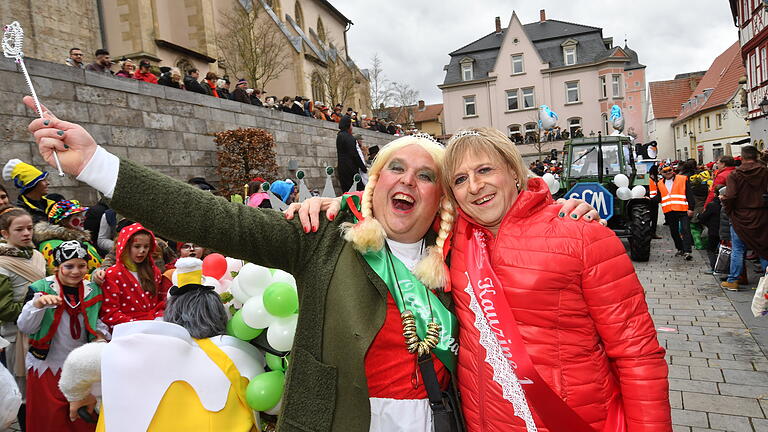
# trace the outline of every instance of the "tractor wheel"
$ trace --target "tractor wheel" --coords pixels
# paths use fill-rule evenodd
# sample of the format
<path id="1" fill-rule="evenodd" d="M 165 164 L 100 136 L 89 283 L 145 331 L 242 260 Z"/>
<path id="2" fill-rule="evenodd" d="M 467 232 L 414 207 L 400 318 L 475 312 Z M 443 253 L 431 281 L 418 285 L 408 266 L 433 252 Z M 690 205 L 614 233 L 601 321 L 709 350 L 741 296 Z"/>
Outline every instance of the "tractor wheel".
<path id="1" fill-rule="evenodd" d="M 648 261 L 650 256 L 650 249 L 652 236 L 651 229 L 651 213 L 646 203 L 638 203 L 631 207 L 629 226 L 630 233 L 629 242 L 631 259 L 635 261 L 644 262 Z"/>

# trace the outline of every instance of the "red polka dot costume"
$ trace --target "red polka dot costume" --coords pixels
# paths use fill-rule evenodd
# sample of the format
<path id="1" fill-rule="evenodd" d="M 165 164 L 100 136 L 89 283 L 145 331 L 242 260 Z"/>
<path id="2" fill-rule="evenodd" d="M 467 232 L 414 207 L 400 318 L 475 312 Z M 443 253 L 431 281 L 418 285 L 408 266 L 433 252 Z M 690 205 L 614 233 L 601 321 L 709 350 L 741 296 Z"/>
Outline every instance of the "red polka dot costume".
<path id="1" fill-rule="evenodd" d="M 115 246 L 117 263 L 107 270 L 102 288 L 104 295 L 104 303 L 102 307 L 102 321 L 111 326 L 126 322 L 141 320 L 152 320 L 163 315 L 168 290 L 172 284 L 168 279 L 164 278 L 152 260 L 152 256 L 156 246 L 154 234 L 138 223 L 126 227 L 120 232 Z M 151 236 L 150 249 L 147 258 L 152 265 L 157 293 L 153 294 L 143 289 L 138 279 L 123 262 L 123 254 L 128 254 L 126 247 L 130 238 L 139 232 L 147 233 Z"/>

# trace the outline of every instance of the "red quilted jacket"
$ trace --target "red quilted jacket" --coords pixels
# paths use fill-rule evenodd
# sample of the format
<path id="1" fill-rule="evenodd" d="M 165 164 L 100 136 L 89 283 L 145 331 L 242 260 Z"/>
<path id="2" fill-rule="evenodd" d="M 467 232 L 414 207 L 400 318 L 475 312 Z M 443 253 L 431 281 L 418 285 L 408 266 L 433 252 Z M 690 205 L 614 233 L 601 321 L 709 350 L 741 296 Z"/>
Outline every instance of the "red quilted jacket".
<path id="1" fill-rule="evenodd" d="M 560 206 L 554 205 L 544 182 L 534 178 L 529 184 L 530 190 L 522 192 L 502 222 L 495 243 L 491 245 L 491 263 L 502 284 L 530 356 L 537 370 L 546 382 L 579 415 L 599 432 L 603 430 L 609 403 L 617 394 L 621 394 L 629 432 L 663 432 L 672 431 L 667 379 L 668 369 L 645 300 L 643 289 L 619 239 L 608 229 L 596 223 L 585 223 L 557 217 Z M 475 314 L 469 307 L 465 268 L 470 220 L 460 213 L 454 230 L 450 271 L 452 290 L 460 323 L 460 345 L 458 379 L 468 432 L 526 431 L 524 422 L 514 415 L 512 405 L 502 397 L 501 388 L 492 378 L 493 370 L 485 361 L 485 349 L 479 344 L 479 332 L 474 324 Z M 549 431 L 537 417 L 534 407 L 530 406 L 539 431 Z M 612 361 L 619 378 L 612 371 Z"/>

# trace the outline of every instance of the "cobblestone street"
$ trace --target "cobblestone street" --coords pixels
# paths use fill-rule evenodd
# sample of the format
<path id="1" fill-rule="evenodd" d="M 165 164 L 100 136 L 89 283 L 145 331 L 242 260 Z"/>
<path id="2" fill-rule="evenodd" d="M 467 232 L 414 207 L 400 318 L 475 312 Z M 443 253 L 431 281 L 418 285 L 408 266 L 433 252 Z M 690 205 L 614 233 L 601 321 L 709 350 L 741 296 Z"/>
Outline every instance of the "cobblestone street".
<path id="1" fill-rule="evenodd" d="M 670 392 L 674 430 L 679 432 L 728 431 L 768 431 L 768 360 L 764 354 L 766 318 L 759 320 L 753 318 L 749 309 L 758 278 L 749 263 L 751 284 L 741 292 L 725 292 L 714 277 L 707 273 L 708 266 L 705 251 L 694 251 L 694 260 L 688 263 L 680 257 L 673 257 L 674 251 L 667 228 L 659 224 L 659 233 L 665 239 L 653 241 L 651 260 L 645 263 L 635 263 L 637 273 L 647 293 L 647 300 L 657 329 L 659 341 L 667 350 L 667 360 L 669 364 Z"/>

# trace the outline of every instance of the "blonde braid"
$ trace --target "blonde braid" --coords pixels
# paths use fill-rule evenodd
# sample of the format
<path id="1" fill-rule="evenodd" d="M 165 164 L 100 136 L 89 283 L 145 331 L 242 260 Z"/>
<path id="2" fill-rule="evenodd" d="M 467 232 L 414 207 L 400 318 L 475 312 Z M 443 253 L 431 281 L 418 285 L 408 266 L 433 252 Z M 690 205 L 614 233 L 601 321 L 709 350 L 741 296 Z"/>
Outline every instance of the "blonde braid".
<path id="1" fill-rule="evenodd" d="M 386 234 L 381 224 L 373 216 L 373 194 L 378 177 L 378 174 L 371 174 L 361 200 L 361 212 L 363 219 L 356 224 L 346 222 L 341 225 L 342 232 L 345 240 L 353 244 L 356 250 L 362 253 L 370 251 L 378 251 L 383 248 Z"/>
<path id="2" fill-rule="evenodd" d="M 448 279 L 447 274 L 448 271 L 443 258 L 445 242 L 452 229 L 455 216 L 454 208 L 450 200 L 446 195 L 441 199 L 440 214 L 440 227 L 435 245 L 428 248 L 427 254 L 417 265 L 414 271 L 414 275 L 427 287 L 433 289 L 444 287 Z"/>

